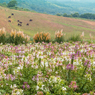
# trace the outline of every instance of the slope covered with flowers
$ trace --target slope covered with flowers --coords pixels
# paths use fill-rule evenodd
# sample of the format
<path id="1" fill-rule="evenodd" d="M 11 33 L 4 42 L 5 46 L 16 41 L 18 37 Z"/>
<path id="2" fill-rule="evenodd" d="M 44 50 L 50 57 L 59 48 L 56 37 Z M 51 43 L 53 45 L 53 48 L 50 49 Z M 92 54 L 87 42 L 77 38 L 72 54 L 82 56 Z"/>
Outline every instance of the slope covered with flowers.
<path id="1" fill-rule="evenodd" d="M 91 44 L 86 43 L 88 42 L 82 42 L 84 43 L 79 42 L 67 43 L 67 42 L 59 44 L 57 43 L 46 43 L 42 42 L 44 43 L 36 43 L 24 45 L 19 45 L 15 46 L 8 44 L 4 45 L 0 45 L 0 95 L 90 95 L 95 95 L 94 91 L 95 89 L 95 44 L 91 43 Z"/>

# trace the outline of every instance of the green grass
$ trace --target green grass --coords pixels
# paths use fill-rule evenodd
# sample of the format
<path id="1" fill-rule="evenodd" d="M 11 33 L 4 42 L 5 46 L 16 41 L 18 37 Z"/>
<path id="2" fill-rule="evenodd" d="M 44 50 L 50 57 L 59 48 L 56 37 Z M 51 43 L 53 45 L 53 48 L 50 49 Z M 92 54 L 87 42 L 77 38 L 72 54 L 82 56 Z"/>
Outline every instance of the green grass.
<path id="1" fill-rule="evenodd" d="M 54 38 L 55 31 L 57 31 L 63 29 L 63 31 L 66 35 L 65 38 L 68 39 L 72 35 L 76 35 L 80 34 L 79 35 L 84 31 L 85 35 L 85 38 L 88 39 L 89 39 L 89 33 L 92 33 L 90 34 L 95 35 L 95 25 L 94 25 L 92 25 L 84 21 L 89 21 L 91 23 L 93 22 L 95 24 L 95 22 L 94 21 L 81 19 L 75 18 L 77 19 L 73 18 L 70 18 L 62 17 L 51 15 L 38 13 L 26 11 L 20 11 L 6 8 L 0 7 L 0 17 L 1 15 L 0 22 L 0 28 L 5 27 L 7 32 L 10 32 L 12 28 L 13 29 L 19 31 L 19 30 L 24 31 L 25 34 L 27 34 L 32 37 L 38 32 L 49 32 L 51 34 L 51 38 Z M 8 20 L 8 16 L 12 14 L 10 13 L 14 13 L 14 17 L 13 15 L 11 19 L 12 21 L 12 23 L 9 23 Z M 22 27 L 16 25 L 18 24 L 17 21 L 18 19 L 22 21 L 23 22 Z M 29 19 L 33 19 L 33 21 L 31 22 L 29 22 Z M 29 26 L 26 26 L 26 23 L 29 23 Z"/>

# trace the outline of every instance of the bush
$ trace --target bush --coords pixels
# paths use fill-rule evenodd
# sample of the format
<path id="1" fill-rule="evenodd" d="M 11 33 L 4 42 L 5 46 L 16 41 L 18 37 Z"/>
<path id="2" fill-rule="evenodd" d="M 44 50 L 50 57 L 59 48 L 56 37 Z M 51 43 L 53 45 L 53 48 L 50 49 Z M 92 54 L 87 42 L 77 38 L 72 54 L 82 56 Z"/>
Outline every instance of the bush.
<path id="1" fill-rule="evenodd" d="M 3 29 L 0 29 L 0 43 L 1 43 L 5 44 L 6 40 L 6 33 L 5 28 L 1 28 Z"/>
<path id="2" fill-rule="evenodd" d="M 82 41 L 82 37 L 81 39 L 80 35 L 76 35 L 78 36 L 72 36 L 66 41 L 74 41 L 74 42 L 78 41 Z"/>
<path id="3" fill-rule="evenodd" d="M 37 43 L 38 42 L 50 42 L 50 33 L 45 33 L 41 32 L 36 34 L 35 34 L 33 38 L 35 40 L 33 41 Z"/>
<path id="4" fill-rule="evenodd" d="M 62 16 L 63 15 L 59 13 L 55 14 L 58 16 Z"/>
<path id="5" fill-rule="evenodd" d="M 64 30 L 59 31 L 61 32 L 58 31 L 59 32 L 55 32 L 55 42 L 56 42 L 60 43 L 64 41 L 63 33 L 62 32 Z"/>
<path id="6" fill-rule="evenodd" d="M 25 44 L 30 40 L 29 36 L 26 36 L 22 31 L 18 31 L 18 32 L 12 30 L 9 37 L 9 43 L 14 43 L 16 45 L 25 43 Z"/>

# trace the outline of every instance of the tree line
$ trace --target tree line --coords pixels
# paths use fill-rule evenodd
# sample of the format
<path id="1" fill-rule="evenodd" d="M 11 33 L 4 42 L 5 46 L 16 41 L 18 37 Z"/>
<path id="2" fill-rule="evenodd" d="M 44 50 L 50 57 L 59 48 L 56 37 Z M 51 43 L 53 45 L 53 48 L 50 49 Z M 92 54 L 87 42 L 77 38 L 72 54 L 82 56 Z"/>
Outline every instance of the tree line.
<path id="1" fill-rule="evenodd" d="M 29 9 L 17 7 L 18 4 L 16 0 L 12 0 L 7 3 L 5 1 L 4 3 L 0 3 L 0 6 L 5 7 L 7 7 L 11 9 L 20 10 L 27 11 L 31 11 Z"/>
<path id="2" fill-rule="evenodd" d="M 80 14 L 76 12 L 77 13 L 70 14 L 64 13 L 63 15 L 59 13 L 55 14 L 58 16 L 69 17 L 80 18 L 91 19 L 95 19 L 95 14 L 89 13 Z"/>
<path id="3" fill-rule="evenodd" d="M 33 10 L 38 11 L 38 10 L 43 13 L 50 14 L 48 13 L 55 14 L 55 12 L 54 10 L 56 9 L 56 11 L 60 11 L 60 10 L 55 8 L 54 6 L 50 6 L 52 7 L 52 10 L 48 4 L 44 4 L 46 3 L 45 2 L 41 3 L 41 5 L 39 7 L 39 9 L 37 6 L 33 5 L 31 7 Z M 80 14 L 77 12 L 71 14 L 63 13 L 65 14 L 58 13 L 55 15 L 59 16 L 68 17 L 80 18 L 91 19 L 95 19 L 95 14 L 89 13 Z M 24 7 L 24 9 L 16 6 L 18 5 L 18 4 L 16 0 L 12 0 L 7 3 L 5 1 L 4 3 L 0 3 L 0 6 L 7 7 L 13 9 L 19 10 L 30 11 L 29 9 L 25 9 Z M 36 2 L 36 5 L 40 5 L 38 3 L 40 2 L 37 2 L 34 0 L 33 3 L 34 5 L 35 3 Z M 44 7 L 48 6 L 47 7 L 47 8 Z M 45 5 L 47 6 L 44 6 Z M 43 8 L 42 9 L 42 7 L 43 7 Z"/>

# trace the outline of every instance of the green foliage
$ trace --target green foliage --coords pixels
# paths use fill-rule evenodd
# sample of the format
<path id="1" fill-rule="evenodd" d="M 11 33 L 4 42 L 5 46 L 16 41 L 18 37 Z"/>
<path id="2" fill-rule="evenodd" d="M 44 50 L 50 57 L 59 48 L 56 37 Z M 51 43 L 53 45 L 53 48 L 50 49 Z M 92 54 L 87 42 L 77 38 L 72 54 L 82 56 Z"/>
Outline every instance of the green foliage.
<path id="1" fill-rule="evenodd" d="M 7 7 L 7 5 L 5 1 L 4 3 L 0 3 L 0 6 Z"/>
<path id="2" fill-rule="evenodd" d="M 64 12 L 63 17 L 71 17 L 71 15 L 68 15 L 66 12 L 65 14 Z"/>
<path id="3" fill-rule="evenodd" d="M 74 17 L 79 18 L 91 19 L 95 19 L 95 14 L 89 13 L 85 13 L 80 15 L 79 13 L 74 13 L 69 15 L 65 13 L 64 12 L 63 17 L 72 17 L 76 18 Z"/>
<path id="4" fill-rule="evenodd" d="M 80 16 L 79 13 L 74 13 L 70 15 L 73 17 L 79 17 Z"/>
<path id="5" fill-rule="evenodd" d="M 55 14 L 58 16 L 62 16 L 63 15 L 59 13 Z"/>
<path id="6" fill-rule="evenodd" d="M 4 34 L 0 36 L 0 43 L 1 43 L 5 44 L 6 40 L 6 36 Z"/>
<path id="7" fill-rule="evenodd" d="M 74 41 L 74 42 L 78 41 L 82 41 L 82 40 L 79 35 L 75 36 L 71 36 L 67 41 Z"/>
<path id="8" fill-rule="evenodd" d="M 26 66 L 26 64 L 24 62 L 23 69 L 20 70 L 20 73 L 22 74 L 22 76 L 20 74 L 18 75 L 19 78 L 15 81 L 18 86 L 21 86 L 19 88 L 23 88 L 25 95 L 29 94 L 28 95 L 34 94 L 33 93 L 35 93 L 36 87 L 35 85 L 37 85 L 37 81 L 34 81 L 32 80 L 33 76 L 36 76 L 37 75 L 37 70 L 31 67 L 31 65 L 30 64 Z M 24 88 L 25 85 L 29 85 L 29 88 L 26 87 Z M 25 83 L 27 83 L 25 84 Z M 21 77 L 21 78 L 20 78 Z"/>
<path id="9" fill-rule="evenodd" d="M 61 43 L 65 41 L 64 37 L 62 35 L 60 38 L 58 37 L 55 38 L 55 42 Z"/>
<path id="10" fill-rule="evenodd" d="M 1 43 L 5 44 L 6 40 L 6 32 L 4 26 L 1 30 L 0 28 L 0 43 Z"/>
<path id="11" fill-rule="evenodd" d="M 8 4 L 7 6 L 10 7 L 15 7 L 17 5 L 17 1 L 15 0 L 11 0 Z"/>
<path id="12" fill-rule="evenodd" d="M 65 13 L 70 14 L 70 13 L 79 12 L 79 14 L 88 13 L 86 12 L 94 13 L 95 11 L 94 7 L 95 3 L 92 3 L 88 2 L 90 3 L 86 2 L 85 3 L 83 2 L 77 2 L 79 3 L 70 1 L 69 2 L 65 0 L 66 1 L 62 0 L 64 1 L 60 0 L 61 1 L 57 0 L 16 0 L 18 3 L 18 7 L 26 8 L 27 9 L 32 10 L 43 13 L 51 14 L 56 15 L 57 13 L 61 13 L 61 14 Z M 7 3 L 11 2 L 10 0 L 0 0 L 0 3 L 6 2 Z M 9 6 L 10 7 L 14 7 L 16 6 L 12 3 L 13 4 L 10 3 Z"/>
<path id="13" fill-rule="evenodd" d="M 1 55 L 4 59 L 0 61 L 2 64 L 0 68 L 0 95 L 36 95 L 34 94 L 41 95 L 94 95 L 95 93 L 95 73 L 94 68 L 95 70 L 94 61 L 95 63 L 94 48 L 95 44 L 90 44 L 86 42 L 80 43 L 82 42 L 75 42 L 71 43 L 67 42 L 59 45 L 58 43 L 52 44 L 54 43 L 48 43 L 50 44 L 44 43 L 36 44 L 35 42 L 34 44 L 22 45 L 14 46 L 9 44 L 3 45 L 0 46 L 1 49 Z M 3 54 L 7 55 L 6 56 L 2 55 Z"/>
<path id="14" fill-rule="evenodd" d="M 92 19 L 95 19 L 95 14 L 89 13 L 84 13 L 86 14 L 82 14 L 81 13 L 80 18 Z"/>
<path id="15" fill-rule="evenodd" d="M 16 45 L 21 44 L 26 44 L 27 43 L 26 39 L 20 36 L 15 35 L 17 36 L 16 37 L 12 36 L 9 36 L 8 41 L 8 43 L 12 43 Z"/>
<path id="16" fill-rule="evenodd" d="M 22 44 L 26 42 L 24 38 L 20 36 L 17 36 L 16 34 L 15 41 L 15 45 Z"/>
<path id="17" fill-rule="evenodd" d="M 60 31 L 56 32 L 55 33 L 55 42 L 62 43 L 60 42 L 66 41 L 64 39 L 63 32 L 62 34 L 63 30 Z"/>

